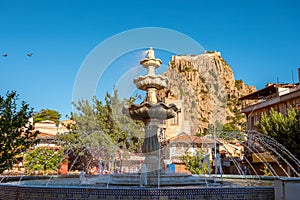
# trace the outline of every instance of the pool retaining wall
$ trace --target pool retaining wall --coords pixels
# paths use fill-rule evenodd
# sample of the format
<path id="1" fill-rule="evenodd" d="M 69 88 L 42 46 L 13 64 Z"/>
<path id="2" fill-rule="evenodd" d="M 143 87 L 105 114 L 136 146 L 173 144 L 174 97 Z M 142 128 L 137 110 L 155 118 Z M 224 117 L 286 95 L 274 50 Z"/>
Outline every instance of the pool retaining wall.
<path id="1" fill-rule="evenodd" d="M 10 200 L 8 199 L 23 200 L 61 200 L 65 199 L 72 200 L 103 199 L 118 199 L 127 200 L 138 199 L 142 200 L 147 199 L 162 199 L 166 200 L 171 199 L 183 200 L 190 199 L 211 199 L 218 200 L 216 199 L 229 200 L 253 199 L 260 200 L 274 200 L 274 187 L 220 187 L 198 188 L 129 188 L 125 189 L 113 188 L 80 187 L 27 187 L 15 185 L 0 184 L 0 199 Z"/>

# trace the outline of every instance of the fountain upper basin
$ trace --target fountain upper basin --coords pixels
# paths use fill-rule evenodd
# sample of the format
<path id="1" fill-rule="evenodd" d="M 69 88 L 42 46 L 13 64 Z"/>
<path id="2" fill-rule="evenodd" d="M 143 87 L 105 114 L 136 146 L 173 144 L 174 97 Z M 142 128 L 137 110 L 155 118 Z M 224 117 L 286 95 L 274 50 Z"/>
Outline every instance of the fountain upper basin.
<path id="1" fill-rule="evenodd" d="M 173 118 L 176 114 L 176 111 L 179 109 L 173 104 L 167 105 L 161 102 L 160 102 L 156 104 L 151 104 L 147 102 L 146 102 L 139 105 L 133 104 L 129 106 L 124 106 L 122 112 L 133 119 L 137 120 L 156 119 L 162 120 L 167 119 Z"/>

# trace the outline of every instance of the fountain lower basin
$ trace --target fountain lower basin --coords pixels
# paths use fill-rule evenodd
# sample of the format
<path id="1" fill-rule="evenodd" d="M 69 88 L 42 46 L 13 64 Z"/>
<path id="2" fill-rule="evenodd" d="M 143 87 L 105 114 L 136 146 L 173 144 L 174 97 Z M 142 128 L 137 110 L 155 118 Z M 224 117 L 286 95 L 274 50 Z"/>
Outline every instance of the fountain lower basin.
<path id="1" fill-rule="evenodd" d="M 185 186 L 170 186 L 152 187 L 154 186 L 141 187 L 137 185 L 119 185 L 109 184 L 108 188 L 106 184 L 95 184 L 81 185 L 79 182 L 79 176 L 70 178 L 58 176 L 52 176 L 34 177 L 23 177 L 22 181 L 17 181 L 18 177 L 11 178 L 7 178 L 5 183 L 0 183 L 0 199 L 75 199 L 79 200 L 84 199 L 153 199 L 233 199 L 274 199 L 274 190 L 273 181 L 268 181 L 266 186 L 259 186 L 254 184 L 259 180 L 255 179 L 243 179 L 244 185 L 240 185 L 241 179 L 231 180 L 225 178 L 222 182 L 217 180 L 218 186 L 212 183 L 208 184 L 204 183 Z M 125 176 L 121 174 L 115 174 L 114 178 L 122 180 Z M 134 178 L 137 176 L 135 175 L 129 178 Z M 179 175 L 175 175 L 173 177 L 175 178 Z M 235 178 L 233 175 L 231 178 Z M 13 179 L 13 181 L 8 179 Z"/>

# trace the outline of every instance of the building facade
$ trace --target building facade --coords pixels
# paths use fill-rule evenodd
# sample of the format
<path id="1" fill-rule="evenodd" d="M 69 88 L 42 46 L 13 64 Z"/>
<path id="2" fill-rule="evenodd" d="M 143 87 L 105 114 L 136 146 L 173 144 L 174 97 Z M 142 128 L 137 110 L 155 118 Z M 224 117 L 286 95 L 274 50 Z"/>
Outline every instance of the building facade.
<path id="1" fill-rule="evenodd" d="M 243 101 L 242 113 L 246 114 L 247 122 L 247 130 L 249 131 L 256 130 L 259 122 L 263 113 L 268 113 L 272 108 L 277 111 L 282 113 L 283 115 L 287 115 L 287 110 L 291 107 L 295 108 L 298 113 L 300 110 L 300 88 L 299 84 L 269 84 L 264 88 L 241 98 L 239 100 Z"/>
<path id="2" fill-rule="evenodd" d="M 177 106 L 178 110 L 175 117 L 171 119 L 163 120 L 161 121 L 160 126 L 160 131 L 159 136 L 161 140 L 161 141 L 172 138 L 180 134 L 181 133 L 185 133 L 191 136 L 190 123 L 188 120 L 185 120 L 184 112 L 184 107 L 183 100 L 180 100 L 170 93 L 167 93 L 166 97 L 163 98 L 163 102 L 168 105 L 170 104 L 174 104 Z"/>

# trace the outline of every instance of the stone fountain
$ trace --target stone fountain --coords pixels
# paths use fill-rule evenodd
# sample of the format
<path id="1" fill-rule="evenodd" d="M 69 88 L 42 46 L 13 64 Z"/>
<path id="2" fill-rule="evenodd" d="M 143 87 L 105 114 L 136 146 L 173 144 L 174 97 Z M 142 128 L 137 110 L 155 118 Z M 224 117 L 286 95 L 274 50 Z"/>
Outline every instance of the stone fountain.
<path id="1" fill-rule="evenodd" d="M 142 146 L 142 151 L 145 155 L 144 163 L 146 167 L 148 173 L 156 174 L 165 167 L 161 159 L 160 161 L 159 151 L 160 145 L 158 139 L 157 132 L 158 134 L 158 125 L 161 120 L 169 119 L 175 117 L 176 113 L 178 109 L 174 104 L 167 105 L 162 102 L 158 102 L 156 95 L 156 91 L 167 87 L 168 81 L 167 77 L 155 74 L 155 69 L 159 67 L 163 62 L 159 59 L 155 58 L 154 51 L 151 47 L 148 51 L 148 57 L 140 61 L 141 65 L 148 70 L 148 74 L 145 76 L 140 76 L 134 79 L 134 82 L 138 89 L 146 91 L 147 93 L 146 97 L 143 103 L 139 105 L 134 104 L 123 108 L 123 113 L 135 120 L 140 120 L 144 123 L 145 127 L 145 137 L 144 142 Z"/>

